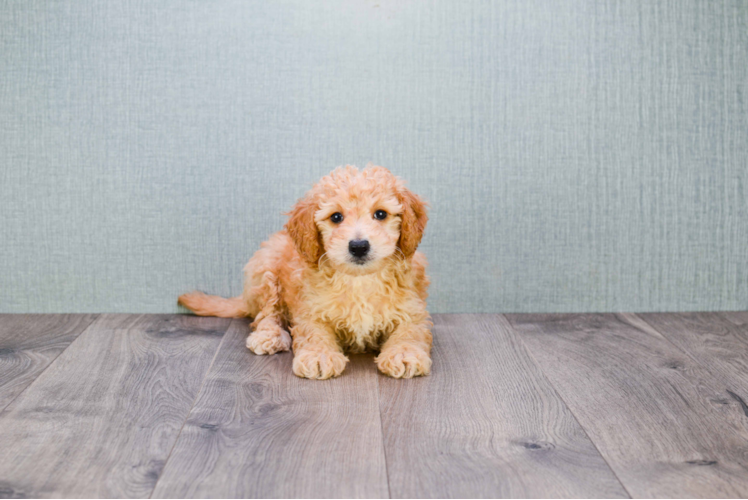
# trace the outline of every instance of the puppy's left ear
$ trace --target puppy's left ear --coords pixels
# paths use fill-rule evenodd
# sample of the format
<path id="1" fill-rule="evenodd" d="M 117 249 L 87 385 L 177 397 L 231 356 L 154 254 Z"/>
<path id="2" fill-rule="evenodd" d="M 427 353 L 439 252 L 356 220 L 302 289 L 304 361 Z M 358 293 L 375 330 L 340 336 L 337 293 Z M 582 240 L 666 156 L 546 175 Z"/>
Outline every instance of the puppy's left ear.
<path id="1" fill-rule="evenodd" d="M 399 200 L 403 207 L 400 237 L 398 245 L 406 258 L 411 257 L 415 252 L 422 238 L 428 219 L 426 203 L 417 195 L 406 188 L 402 188 L 398 193 Z"/>
<path id="2" fill-rule="evenodd" d="M 293 241 L 298 252 L 309 263 L 316 266 L 322 255 L 322 244 L 320 235 L 314 219 L 315 213 L 318 209 L 317 203 L 309 196 L 297 202 L 289 214 L 290 218 L 286 224 L 286 228 Z"/>

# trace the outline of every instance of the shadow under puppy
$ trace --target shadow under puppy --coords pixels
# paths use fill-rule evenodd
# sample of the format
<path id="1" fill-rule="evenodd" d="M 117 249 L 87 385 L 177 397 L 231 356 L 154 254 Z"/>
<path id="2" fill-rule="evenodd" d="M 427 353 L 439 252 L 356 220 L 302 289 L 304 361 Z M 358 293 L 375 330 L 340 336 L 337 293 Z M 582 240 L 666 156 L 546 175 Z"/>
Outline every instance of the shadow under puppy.
<path id="1" fill-rule="evenodd" d="M 180 296 L 178 302 L 199 315 L 227 317 L 254 317 L 253 330 L 247 340 L 247 347 L 257 355 L 289 350 L 293 342 L 293 372 L 301 378 L 324 379 L 341 375 L 348 361 L 345 352 L 380 351 L 375 360 L 380 372 L 393 377 L 404 378 L 429 374 L 431 365 L 432 327 L 425 303 L 429 281 L 425 273 L 427 262 L 423 254 L 416 251 L 428 219 L 425 205 L 421 198 L 406 188 L 403 181 L 381 166 L 369 166 L 361 171 L 346 165 L 321 179 L 291 210 L 285 229 L 271 236 L 254 255 L 244 269 L 245 283 L 242 296 L 228 299 L 196 292 Z"/>

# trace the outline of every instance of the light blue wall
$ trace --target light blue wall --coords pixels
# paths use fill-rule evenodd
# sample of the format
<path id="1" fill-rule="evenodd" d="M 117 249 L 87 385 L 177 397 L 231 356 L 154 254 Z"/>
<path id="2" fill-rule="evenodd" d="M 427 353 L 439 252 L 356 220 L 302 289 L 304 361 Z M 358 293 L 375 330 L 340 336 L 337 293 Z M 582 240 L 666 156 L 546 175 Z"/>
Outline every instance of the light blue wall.
<path id="1" fill-rule="evenodd" d="M 240 293 L 242 266 L 266 236 L 284 224 L 282 213 L 318 178 L 339 164 L 375 162 L 392 168 L 434 205 L 423 249 L 431 259 L 432 312 L 473 312 L 748 309 L 748 2 L 716 0 L 432 1 L 69 1 L 6 0 L 0 3 L 0 249 L 0 312 L 112 311 L 173 312 L 177 294 L 194 288 L 227 295 Z"/>

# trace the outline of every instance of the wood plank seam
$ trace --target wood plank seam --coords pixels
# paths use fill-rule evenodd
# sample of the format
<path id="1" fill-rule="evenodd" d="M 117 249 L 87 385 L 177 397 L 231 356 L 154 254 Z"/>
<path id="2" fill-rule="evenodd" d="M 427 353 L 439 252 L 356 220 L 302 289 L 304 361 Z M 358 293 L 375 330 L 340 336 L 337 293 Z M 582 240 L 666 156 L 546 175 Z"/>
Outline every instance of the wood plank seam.
<path id="1" fill-rule="evenodd" d="M 227 333 L 231 325 L 237 320 L 233 319 L 227 327 L 222 338 L 217 347 L 210 364 L 205 372 L 201 385 L 194 398 L 190 408 L 186 413 L 180 430 L 175 439 L 171 449 L 164 462 L 161 472 L 165 469 L 168 464 L 173 452 L 179 441 L 185 426 L 204 387 L 205 383 L 218 355 L 222 345 L 227 337 Z M 162 474 L 159 474 L 159 478 L 155 483 L 148 497 L 151 498 L 158 485 L 159 481 L 161 480 Z"/>
<path id="2" fill-rule="evenodd" d="M 151 498 L 243 498 L 247 497 L 312 498 L 320 497 L 363 498 L 385 498 L 389 497 L 384 460 L 377 410 L 376 376 L 371 355 L 353 355 L 345 376 L 322 382 L 301 379 L 292 374 L 290 352 L 269 356 L 255 356 L 245 346 L 249 321 L 241 319 L 231 324 L 201 391 L 166 465 Z"/>
<path id="3" fill-rule="evenodd" d="M 380 379 L 377 375 L 376 380 L 377 407 L 379 415 L 381 439 L 382 451 L 384 457 L 385 473 L 386 478 L 387 482 L 388 498 L 392 499 L 392 495 L 390 486 L 389 463 L 388 461 L 385 443 L 384 426 L 382 414 L 381 404 L 380 383 Z"/>
<path id="4" fill-rule="evenodd" d="M 389 483 L 393 498 L 528 498 L 552 496 L 574 498 L 630 498 L 629 494 L 542 372 L 521 341 L 501 314 L 434 315 L 434 357 L 436 369 L 429 377 L 407 381 L 397 381 L 380 377 L 380 398 L 383 432 L 389 467 Z"/>
<path id="5" fill-rule="evenodd" d="M 725 390 L 728 395 L 738 403 L 748 418 L 748 404 L 738 395 L 726 387 L 734 386 L 733 382 L 729 380 L 723 375 L 721 370 L 712 369 L 689 351 L 681 348 L 669 338 L 669 335 L 659 329 L 653 324 L 645 318 L 635 313 L 630 313 L 651 328 L 664 339 L 673 346 L 700 366 L 718 381 L 725 385 Z"/>
<path id="6" fill-rule="evenodd" d="M 716 375 L 710 371 L 708 366 L 705 365 L 698 359 L 688 351 L 683 349 L 671 340 L 668 335 L 661 331 L 654 325 L 648 321 L 643 317 L 636 313 L 628 313 L 629 317 L 634 317 L 643 322 L 646 326 L 650 328 L 657 334 L 671 345 L 680 352 L 705 369 L 714 376 Z M 719 380 L 724 382 L 720 376 Z M 627 313 L 622 313 L 625 315 Z"/>
<path id="7" fill-rule="evenodd" d="M 609 462 L 601 451 L 598 445 L 590 435 L 586 428 L 582 424 L 573 410 L 563 397 L 553 382 L 543 369 L 542 363 L 538 361 L 533 352 L 523 339 L 521 334 L 507 318 L 504 314 L 500 315 L 504 318 L 524 347 L 531 359 L 539 369 L 543 376 L 553 389 L 556 394 L 569 411 L 584 433 L 593 445 L 599 454 L 608 466 L 624 490 L 629 496 L 629 498 L 634 498 L 632 494 L 621 480 L 615 469 Z"/>
<path id="8" fill-rule="evenodd" d="M 147 498 L 151 493 L 191 405 L 202 383 L 196 376 L 207 371 L 230 320 L 214 318 L 195 318 L 182 315 L 149 315 L 103 314 L 56 361 L 52 370 L 44 372 L 25 394 L 4 411 L 0 434 L 0 442 L 7 444 L 8 453 L 0 455 L 0 488 L 9 495 L 35 497 L 122 497 Z"/>
<path id="9" fill-rule="evenodd" d="M 95 319 L 86 327 L 77 334 L 74 340 L 58 353 L 51 362 L 38 373 L 32 382 L 25 387 L 4 406 L 0 410 L 0 417 L 2 413 L 20 396 L 26 392 L 30 387 L 34 385 L 41 375 L 45 373 L 69 347 L 75 343 L 86 331 L 94 326 L 102 316 L 99 314 L 95 314 Z"/>
<path id="10" fill-rule="evenodd" d="M 748 485 L 744 450 L 748 437 L 744 412 L 734 400 L 726 395 L 721 380 L 694 358 L 701 352 L 683 353 L 690 345 L 682 343 L 674 322 L 662 322 L 653 315 L 651 319 L 671 334 L 672 341 L 637 316 L 630 314 L 518 314 L 508 316 L 538 359 L 543 360 L 545 370 L 584 423 L 588 434 L 593 436 L 608 462 L 616 464 L 618 475 L 635 497 L 744 497 Z"/>

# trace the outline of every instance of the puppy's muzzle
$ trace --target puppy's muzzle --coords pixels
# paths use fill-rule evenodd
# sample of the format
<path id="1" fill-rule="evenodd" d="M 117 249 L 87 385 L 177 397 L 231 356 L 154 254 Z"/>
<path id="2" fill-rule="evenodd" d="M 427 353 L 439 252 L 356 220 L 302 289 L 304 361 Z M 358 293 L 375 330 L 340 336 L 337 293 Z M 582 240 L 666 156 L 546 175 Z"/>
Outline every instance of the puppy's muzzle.
<path id="1" fill-rule="evenodd" d="M 370 245 L 368 240 L 351 240 L 349 243 L 349 253 L 358 261 L 362 260 L 366 257 L 370 250 Z"/>

